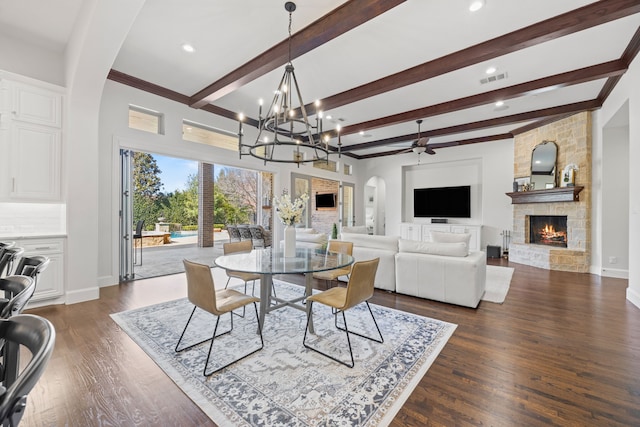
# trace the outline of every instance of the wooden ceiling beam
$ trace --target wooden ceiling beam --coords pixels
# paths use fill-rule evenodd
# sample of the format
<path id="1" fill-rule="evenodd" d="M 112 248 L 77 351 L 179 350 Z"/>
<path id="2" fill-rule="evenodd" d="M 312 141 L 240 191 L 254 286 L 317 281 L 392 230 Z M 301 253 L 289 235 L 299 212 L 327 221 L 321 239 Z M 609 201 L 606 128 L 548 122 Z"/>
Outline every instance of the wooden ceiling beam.
<path id="1" fill-rule="evenodd" d="M 405 2 L 407 0 L 350 0 L 340 6 L 295 34 L 291 38 L 291 60 L 296 58 L 372 19 Z M 208 103 L 214 101 L 265 74 L 289 62 L 289 41 L 286 39 L 223 77 L 192 96 L 190 100 L 190 107 L 201 108 Z"/>
<path id="2" fill-rule="evenodd" d="M 341 134 L 346 135 L 411 121 L 489 104 L 532 94 L 540 90 L 553 87 L 557 88 L 569 86 L 609 77 L 620 76 L 625 73 L 628 68 L 628 63 L 620 59 L 551 76 L 483 93 L 441 103 L 368 121 L 346 126 L 341 129 Z"/>
<path id="3" fill-rule="evenodd" d="M 443 136 L 452 134 L 472 131 L 510 124 L 563 114 L 575 113 L 600 108 L 601 104 L 596 100 L 590 100 L 581 102 L 516 114 L 443 128 L 421 132 L 421 137 L 430 137 Z M 400 142 L 413 140 L 418 137 L 418 133 L 413 133 L 407 135 L 375 141 L 342 147 L 342 152 L 346 152 L 365 149 Z"/>
<path id="4" fill-rule="evenodd" d="M 326 111 L 441 75 L 542 43 L 640 12 L 640 2 L 636 0 L 601 0 L 571 11 L 467 48 L 357 87 L 320 100 L 325 111 Z"/>
<path id="5" fill-rule="evenodd" d="M 513 138 L 513 134 L 509 133 L 504 133 L 502 134 L 498 134 L 481 137 L 443 143 L 429 144 L 432 149 L 444 148 L 463 145 L 467 145 L 509 139 Z M 400 149 L 363 155 L 360 155 L 360 158 L 365 159 L 400 154 L 408 152 L 407 148 Z"/>

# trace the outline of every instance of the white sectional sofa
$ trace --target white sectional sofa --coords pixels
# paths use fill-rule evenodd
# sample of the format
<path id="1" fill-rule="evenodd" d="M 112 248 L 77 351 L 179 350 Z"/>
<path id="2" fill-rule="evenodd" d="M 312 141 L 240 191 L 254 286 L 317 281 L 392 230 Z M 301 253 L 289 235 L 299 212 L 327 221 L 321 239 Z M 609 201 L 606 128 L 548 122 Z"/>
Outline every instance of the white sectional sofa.
<path id="1" fill-rule="evenodd" d="M 356 261 L 370 260 L 379 257 L 380 259 L 374 283 L 375 288 L 393 291 L 396 291 L 395 262 L 395 256 L 398 251 L 398 237 L 371 235 L 356 233 L 343 233 L 341 235 L 341 240 L 353 242 L 353 256 Z"/>
<path id="2" fill-rule="evenodd" d="M 374 284 L 376 288 L 469 307 L 477 307 L 485 289 L 486 271 L 486 255 L 483 251 L 468 252 L 468 235 L 453 233 L 438 233 L 437 242 L 426 242 L 401 239 L 397 237 L 342 233 L 341 240 L 354 242 L 353 255 L 356 261 L 360 261 L 380 257 L 380 262 Z"/>
<path id="3" fill-rule="evenodd" d="M 400 293 L 443 302 L 476 308 L 485 290 L 486 272 L 486 253 L 479 251 L 469 253 L 464 243 L 446 242 L 442 243 L 422 242 L 407 240 L 399 240 L 399 252 L 395 255 L 396 279 L 396 291 Z"/>

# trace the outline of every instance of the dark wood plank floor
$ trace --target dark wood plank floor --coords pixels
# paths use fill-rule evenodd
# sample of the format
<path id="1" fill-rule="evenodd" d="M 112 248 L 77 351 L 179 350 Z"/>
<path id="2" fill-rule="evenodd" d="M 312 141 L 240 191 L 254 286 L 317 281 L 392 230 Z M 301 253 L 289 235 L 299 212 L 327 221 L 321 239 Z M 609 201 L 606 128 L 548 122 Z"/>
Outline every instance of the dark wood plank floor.
<path id="1" fill-rule="evenodd" d="M 627 280 L 601 278 L 594 275 L 547 271 L 512 263 L 515 271 L 510 291 L 504 305 L 482 302 L 476 310 L 376 290 L 374 303 L 454 323 L 459 327 L 393 421 L 392 426 L 456 425 L 516 426 L 555 425 L 605 425 L 640 426 L 640 310 L 625 300 Z M 27 311 L 51 319 L 57 330 L 56 349 L 47 370 L 30 395 L 23 426 L 153 426 L 158 425 L 187 426 L 214 425 L 199 409 L 108 316 L 112 313 L 186 296 L 185 276 L 181 274 L 101 288 L 99 300 L 66 306 L 54 306 Z M 507 265 L 502 259 L 490 262 Z"/>

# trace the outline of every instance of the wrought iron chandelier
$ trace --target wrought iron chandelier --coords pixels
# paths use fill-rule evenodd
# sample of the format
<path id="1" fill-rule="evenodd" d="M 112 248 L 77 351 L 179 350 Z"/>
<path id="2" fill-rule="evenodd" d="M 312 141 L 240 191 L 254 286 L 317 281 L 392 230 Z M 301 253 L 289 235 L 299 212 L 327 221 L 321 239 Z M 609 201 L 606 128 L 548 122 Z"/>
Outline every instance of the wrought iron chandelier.
<path id="1" fill-rule="evenodd" d="M 262 116 L 262 99 L 259 103 L 258 126 L 258 134 L 254 144 L 243 143 L 243 127 L 244 115 L 239 115 L 238 145 L 240 157 L 249 155 L 267 162 L 292 163 L 297 164 L 318 161 L 329 161 L 330 148 L 329 144 L 330 132 L 323 134 L 323 113 L 320 109 L 319 100 L 315 104 L 314 119 L 311 119 L 303 103 L 291 58 L 291 33 L 292 13 L 296 8 L 295 2 L 285 2 L 285 10 L 289 11 L 288 44 L 288 61 L 284 73 L 265 116 Z M 338 124 L 335 132 L 338 138 L 338 154 L 340 155 L 341 144 L 340 139 L 340 128 Z M 295 101 L 299 107 L 293 106 Z"/>

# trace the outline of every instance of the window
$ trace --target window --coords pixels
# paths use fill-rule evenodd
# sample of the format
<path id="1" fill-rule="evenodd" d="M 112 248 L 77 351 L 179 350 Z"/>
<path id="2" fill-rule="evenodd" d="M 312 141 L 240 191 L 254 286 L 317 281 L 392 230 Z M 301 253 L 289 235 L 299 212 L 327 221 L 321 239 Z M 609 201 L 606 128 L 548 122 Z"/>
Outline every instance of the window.
<path id="1" fill-rule="evenodd" d="M 164 134 L 163 119 L 163 114 L 157 111 L 151 110 L 146 108 L 133 105 L 129 105 L 129 128 L 136 129 L 156 134 Z"/>
<path id="2" fill-rule="evenodd" d="M 332 172 L 336 172 L 337 170 L 337 162 L 329 160 L 330 161 L 320 160 L 316 160 L 313 162 L 313 166 L 320 169 L 327 170 Z"/>
<path id="3" fill-rule="evenodd" d="M 345 175 L 352 175 L 353 171 L 352 170 L 352 165 L 346 164 L 344 164 L 343 169 L 344 176 Z"/>
<path id="4" fill-rule="evenodd" d="M 212 146 L 238 152 L 238 139 L 237 135 L 231 132 L 187 120 L 183 120 L 183 140 L 211 145 Z"/>

